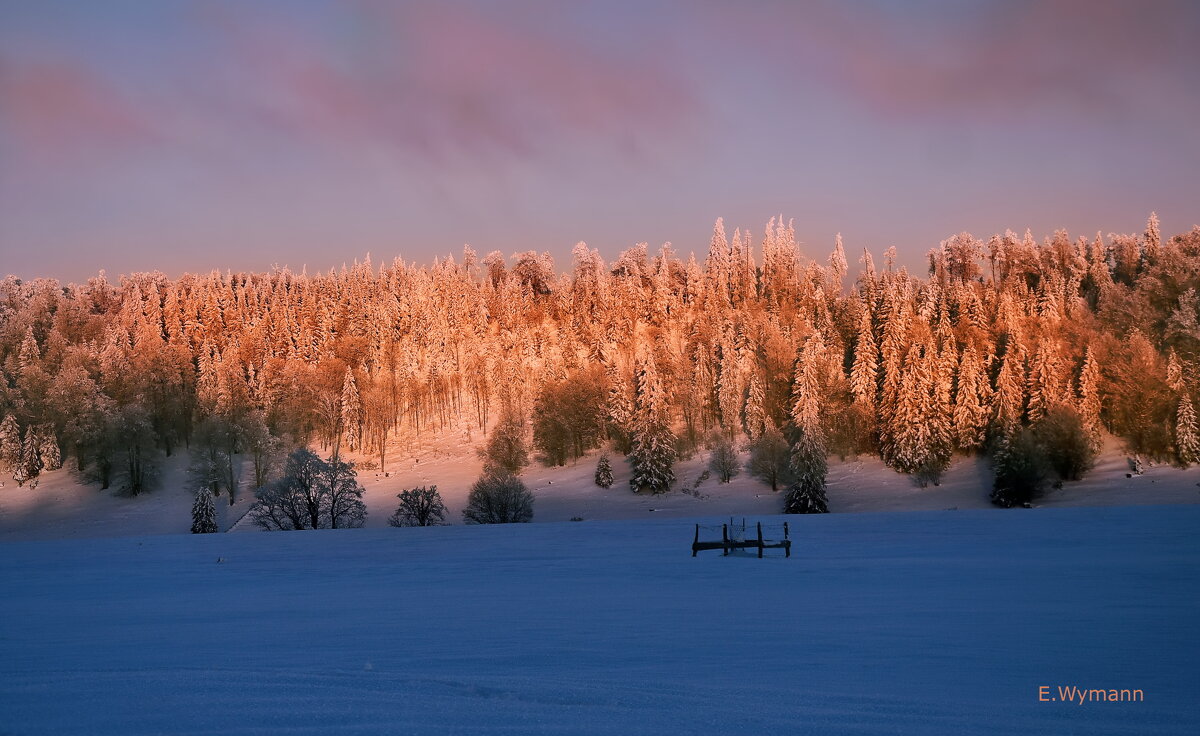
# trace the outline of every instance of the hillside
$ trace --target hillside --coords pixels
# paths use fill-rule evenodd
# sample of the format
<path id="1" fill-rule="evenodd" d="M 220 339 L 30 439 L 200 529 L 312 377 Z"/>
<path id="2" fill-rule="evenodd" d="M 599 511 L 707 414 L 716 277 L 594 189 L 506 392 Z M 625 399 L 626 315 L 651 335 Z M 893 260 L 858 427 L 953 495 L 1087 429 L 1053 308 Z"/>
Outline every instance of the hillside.
<path id="1" fill-rule="evenodd" d="M 692 525 L 683 520 L 156 537 L 0 544 L 0 723 L 10 733 L 407 733 L 596 733 L 985 733 L 1191 734 L 1200 720 L 1200 697 L 1193 671 L 1200 647 L 1194 616 L 1200 604 L 1195 537 L 1200 508 L 1193 506 L 856 514 L 790 518 L 796 545 L 792 559 L 689 555 Z M 1039 686 L 1143 689 L 1144 702 L 1071 704 L 1038 701 Z"/>
<path id="2" fill-rule="evenodd" d="M 629 464 L 616 457 L 613 488 L 601 489 L 592 482 L 598 451 L 561 467 L 547 467 L 535 462 L 524 470 L 522 478 L 536 494 L 534 523 L 567 521 L 571 519 L 602 520 L 771 514 L 780 512 L 783 497 L 742 469 L 728 485 L 713 477 L 699 481 L 709 459 L 704 450 L 677 466 L 678 483 L 668 495 L 634 494 L 628 488 Z M 157 489 L 132 499 L 83 483 L 68 469 L 43 472 L 38 488 L 21 488 L 8 481 L 0 490 L 0 540 L 127 536 L 188 532 L 192 499 L 185 457 L 178 455 L 166 463 Z M 919 487 L 912 479 L 885 467 L 878 458 L 831 459 L 828 483 L 832 513 L 992 508 L 986 499 L 992 483 L 990 465 L 982 458 L 956 458 L 938 486 Z M 481 460 L 456 432 L 444 432 L 403 457 L 389 463 L 386 476 L 361 455 L 348 455 L 362 465 L 359 475 L 368 512 L 366 527 L 384 527 L 396 504 L 399 490 L 435 483 L 448 506 L 450 523 L 459 524 L 469 488 L 481 471 Z M 1182 469 L 1163 464 L 1150 465 L 1143 476 L 1128 478 L 1127 456 L 1116 439 L 1109 437 L 1098 463 L 1085 479 L 1049 491 L 1039 506 L 1084 506 L 1200 503 L 1200 465 Z M 246 462 L 238 503 L 230 508 L 224 495 L 216 503 L 221 530 L 256 531 L 246 514 L 252 501 L 251 472 Z M 697 494 L 682 493 L 684 487 L 696 490 Z"/>

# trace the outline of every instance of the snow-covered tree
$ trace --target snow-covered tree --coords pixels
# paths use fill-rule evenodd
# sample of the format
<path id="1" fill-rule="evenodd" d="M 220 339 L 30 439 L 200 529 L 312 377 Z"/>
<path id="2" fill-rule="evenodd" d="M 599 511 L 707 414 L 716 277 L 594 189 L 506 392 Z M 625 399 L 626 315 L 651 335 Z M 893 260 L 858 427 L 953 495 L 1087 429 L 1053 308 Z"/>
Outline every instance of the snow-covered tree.
<path id="1" fill-rule="evenodd" d="M 793 385 L 791 418 L 797 436 L 792 444 L 789 469 L 795 479 L 785 499 L 784 513 L 823 513 L 828 511 L 825 493 L 825 480 L 827 473 L 826 442 L 821 420 L 822 387 L 821 382 L 822 370 L 827 363 L 826 347 L 820 332 L 815 332 L 806 341 L 797 361 Z"/>
<path id="2" fill-rule="evenodd" d="M 953 426 L 956 445 L 963 450 L 971 450 L 983 447 L 990 410 L 990 388 L 986 371 L 986 358 L 980 355 L 973 345 L 968 345 L 963 351 L 959 361 L 957 387 L 955 395 L 953 413 Z"/>
<path id="3" fill-rule="evenodd" d="M 766 412 L 766 402 L 765 389 L 762 381 L 756 370 L 751 375 L 748 386 L 745 410 L 745 428 L 747 436 L 752 440 L 761 435 L 765 431 L 769 421 Z"/>
<path id="4" fill-rule="evenodd" d="M 53 426 L 48 424 L 40 425 L 37 431 L 38 443 L 38 454 L 45 470 L 56 470 L 62 467 L 62 457 L 58 440 L 55 436 Z"/>
<path id="5" fill-rule="evenodd" d="M 594 476 L 594 481 L 596 485 L 602 488 L 607 488 L 611 487 L 614 481 L 611 460 L 607 454 L 602 454 L 598 461 Z"/>
<path id="6" fill-rule="evenodd" d="M 872 329 L 870 312 L 865 307 L 861 310 L 854 354 L 854 359 L 851 371 L 851 389 L 856 401 L 868 407 L 873 414 L 876 405 L 878 362 L 878 350 Z"/>
<path id="7" fill-rule="evenodd" d="M 201 488 L 197 493 L 192 509 L 192 519 L 191 534 L 215 533 L 219 531 L 216 521 L 216 512 L 212 494 L 208 488 Z"/>
<path id="8" fill-rule="evenodd" d="M 357 451 L 361 443 L 364 418 L 363 405 L 352 370 L 347 368 L 344 376 L 341 397 L 341 424 L 343 432 L 347 438 L 349 449 L 353 451 Z"/>
<path id="9" fill-rule="evenodd" d="M 1185 395 L 1180 398 L 1175 429 L 1175 443 L 1177 459 L 1182 465 L 1186 466 L 1200 462 L 1200 429 L 1197 424 L 1197 415 L 1194 404 L 1189 396 Z"/>
<path id="10" fill-rule="evenodd" d="M 1085 429 L 1093 439 L 1094 443 L 1098 445 L 1101 429 L 1100 369 L 1090 345 L 1087 349 L 1079 380 L 1079 413 Z"/>
<path id="11" fill-rule="evenodd" d="M 20 456 L 13 476 L 19 487 L 28 483 L 30 488 L 36 488 L 43 465 L 39 451 L 40 447 L 40 441 L 35 428 L 30 428 L 25 431 L 25 436 L 21 444 Z"/>
<path id="12" fill-rule="evenodd" d="M 12 414 L 7 414 L 0 423 L 0 467 L 11 471 L 16 472 L 20 463 L 22 448 L 22 440 L 21 431 L 16 419 Z"/>
<path id="13" fill-rule="evenodd" d="M 635 411 L 632 429 L 631 475 L 630 486 L 635 491 L 648 490 L 653 493 L 665 493 L 675 479 L 673 468 L 675 457 L 674 436 L 670 428 L 670 416 L 665 393 L 658 377 L 653 355 L 647 350 L 643 349 L 637 361 L 635 376 Z"/>

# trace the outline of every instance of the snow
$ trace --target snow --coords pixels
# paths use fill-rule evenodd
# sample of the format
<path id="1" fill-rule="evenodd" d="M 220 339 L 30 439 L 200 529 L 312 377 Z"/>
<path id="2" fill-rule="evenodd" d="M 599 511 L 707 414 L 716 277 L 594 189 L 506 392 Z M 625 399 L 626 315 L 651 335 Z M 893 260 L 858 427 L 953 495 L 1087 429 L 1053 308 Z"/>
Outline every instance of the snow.
<path id="1" fill-rule="evenodd" d="M 117 538 L 1 542 L 0 552 L 0 731 L 23 734 L 378 733 L 439 734 L 995 733 L 1192 734 L 1200 722 L 1200 686 L 1194 675 L 1200 640 L 1194 617 L 1200 606 L 1199 546 L 1200 506 L 934 511 L 792 517 L 793 558 L 690 554 L 691 522 L 660 517 L 616 522 Z M 1144 703 L 1038 703 L 1039 686 L 1143 689 Z M 783 517 L 751 517 L 776 525 Z"/>
<path id="2" fill-rule="evenodd" d="M 608 490 L 595 486 L 593 478 L 600 450 L 561 467 L 546 467 L 535 461 L 520 476 L 535 495 L 534 522 L 666 518 L 715 517 L 774 514 L 782 509 L 783 497 L 743 469 L 726 485 L 714 475 L 701 482 L 710 454 L 703 450 L 675 465 L 677 481 L 672 492 L 663 495 L 633 494 L 629 488 L 629 461 L 610 451 L 615 483 Z M 193 496 L 186 474 L 187 459 L 178 453 L 165 464 L 159 489 L 132 500 L 79 482 L 68 469 L 43 473 L 37 489 L 19 488 L 9 479 L 0 491 L 0 540 L 15 540 L 187 533 Z M 829 506 L 832 513 L 990 508 L 991 469 L 985 458 L 956 457 L 938 485 L 921 488 L 911 478 L 887 468 L 877 457 L 830 459 L 828 479 Z M 470 487 L 482 472 L 482 462 L 463 433 L 448 431 L 409 446 L 397 444 L 390 452 L 386 476 L 377 469 L 377 458 L 347 452 L 346 457 L 357 462 L 368 513 L 366 527 L 382 528 L 398 504 L 397 493 L 421 485 L 437 485 L 448 509 L 448 521 L 459 525 Z M 1200 503 L 1200 465 L 1183 470 L 1162 464 L 1148 466 L 1144 475 L 1127 478 L 1128 460 L 1117 439 L 1109 437 L 1096 466 L 1085 479 L 1048 492 L 1039 506 L 1078 506 Z M 225 497 L 217 498 L 218 524 L 223 531 L 258 532 L 247 513 L 253 494 L 250 464 L 244 461 L 239 502 L 230 508 Z M 680 492 L 683 487 L 694 488 L 698 496 Z"/>

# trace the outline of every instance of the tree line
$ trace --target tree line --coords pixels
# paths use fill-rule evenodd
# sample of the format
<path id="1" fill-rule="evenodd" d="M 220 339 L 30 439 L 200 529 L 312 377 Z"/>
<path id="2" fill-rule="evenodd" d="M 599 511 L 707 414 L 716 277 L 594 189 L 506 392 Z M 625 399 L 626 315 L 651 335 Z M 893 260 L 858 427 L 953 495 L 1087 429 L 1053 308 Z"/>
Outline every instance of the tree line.
<path id="1" fill-rule="evenodd" d="M 894 469 L 934 482 L 956 453 L 988 453 L 997 465 L 998 502 L 1020 500 L 1023 492 L 1004 494 L 1023 458 L 1043 475 L 1079 476 L 1105 431 L 1123 439 L 1133 453 L 1186 465 L 1200 460 L 1195 403 L 1200 376 L 1200 228 L 1163 240 L 1153 214 L 1143 233 L 1073 238 L 1061 230 L 1041 240 L 1009 231 L 984 240 L 960 232 L 930 250 L 924 275 L 897 266 L 894 247 L 884 254 L 882 269 L 865 249 L 852 276 L 840 236 L 826 258 L 801 255 L 792 223 L 773 217 L 759 238 L 739 228 L 730 238 L 718 219 L 704 260 L 638 243 L 609 264 L 582 242 L 575 247 L 570 270 L 560 273 L 547 253 L 448 257 L 426 266 L 396 261 L 377 267 L 369 260 L 315 276 L 279 268 L 267 273 L 133 274 L 111 284 L 102 274 L 81 285 L 7 277 L 0 285 L 0 467 L 21 484 L 35 484 L 41 471 L 67 464 L 91 481 L 137 494 L 152 486 L 160 459 L 186 448 L 196 482 L 216 493 L 236 494 L 235 457 L 252 462 L 255 486 L 266 487 L 292 447 L 320 448 L 334 460 L 347 448 L 385 469 L 395 447 L 411 447 L 428 434 L 454 428 L 471 441 L 531 451 L 548 464 L 562 464 L 606 443 L 630 460 L 633 491 L 664 492 L 674 484 L 673 463 L 704 445 L 742 440 L 751 446 L 752 472 L 786 488 L 789 511 L 821 506 L 828 455 L 876 454 Z"/>

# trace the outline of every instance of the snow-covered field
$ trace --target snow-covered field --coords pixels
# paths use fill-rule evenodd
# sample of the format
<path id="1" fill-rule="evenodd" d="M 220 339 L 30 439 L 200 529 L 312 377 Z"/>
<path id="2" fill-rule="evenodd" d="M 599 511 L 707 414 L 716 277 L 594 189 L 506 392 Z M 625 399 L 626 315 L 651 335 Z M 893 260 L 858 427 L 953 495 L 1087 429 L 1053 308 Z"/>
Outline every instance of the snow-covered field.
<path id="1" fill-rule="evenodd" d="M 1200 725 L 1200 630 L 1194 618 L 1200 607 L 1200 506 L 840 514 L 789 518 L 796 545 L 791 559 L 690 553 L 693 526 L 683 519 L 521 525 L 5 542 L 0 550 L 0 733 L 342 733 L 681 734 L 914 733 L 1193 734 Z M 1143 690 L 1144 702 L 1038 702 L 1040 686 Z"/>
<path id="2" fill-rule="evenodd" d="M 567 521 L 576 517 L 588 520 L 712 517 L 779 513 L 783 498 L 743 470 L 727 485 L 713 477 L 699 481 L 709 459 L 704 450 L 676 466 L 676 491 L 660 496 L 637 495 L 628 491 L 629 464 L 613 455 L 615 483 L 609 490 L 595 487 L 593 477 L 598 451 L 563 467 L 547 468 L 534 461 L 521 476 L 536 496 L 534 523 Z M 187 533 L 193 495 L 187 476 L 187 458 L 179 454 L 165 462 L 158 490 L 129 499 L 79 482 L 68 469 L 44 473 L 37 489 L 18 488 L 10 479 L 0 491 L 0 540 L 70 538 Z M 886 468 L 877 458 L 831 460 L 828 480 L 831 512 L 898 511 L 991 508 L 987 498 L 993 478 L 986 459 L 957 457 L 938 486 L 918 487 L 910 478 Z M 367 527 L 383 528 L 397 504 L 396 493 L 420 485 L 437 485 L 450 512 L 448 521 L 458 525 L 471 483 L 481 474 L 482 462 L 461 434 L 450 431 L 415 448 L 396 448 L 384 474 L 375 467 L 373 458 L 349 455 L 360 464 L 359 479 L 366 489 Z M 1078 506 L 1200 503 L 1200 465 L 1183 470 L 1166 465 L 1151 465 L 1142 476 L 1127 478 L 1128 462 L 1117 441 L 1110 438 L 1096 466 L 1083 481 L 1052 490 L 1038 503 L 1043 506 Z M 217 500 L 218 520 L 221 530 L 257 531 L 246 514 L 253 499 L 248 463 L 243 463 L 243 487 L 236 505 L 229 507 L 225 496 Z M 681 492 L 685 486 L 696 493 Z"/>

